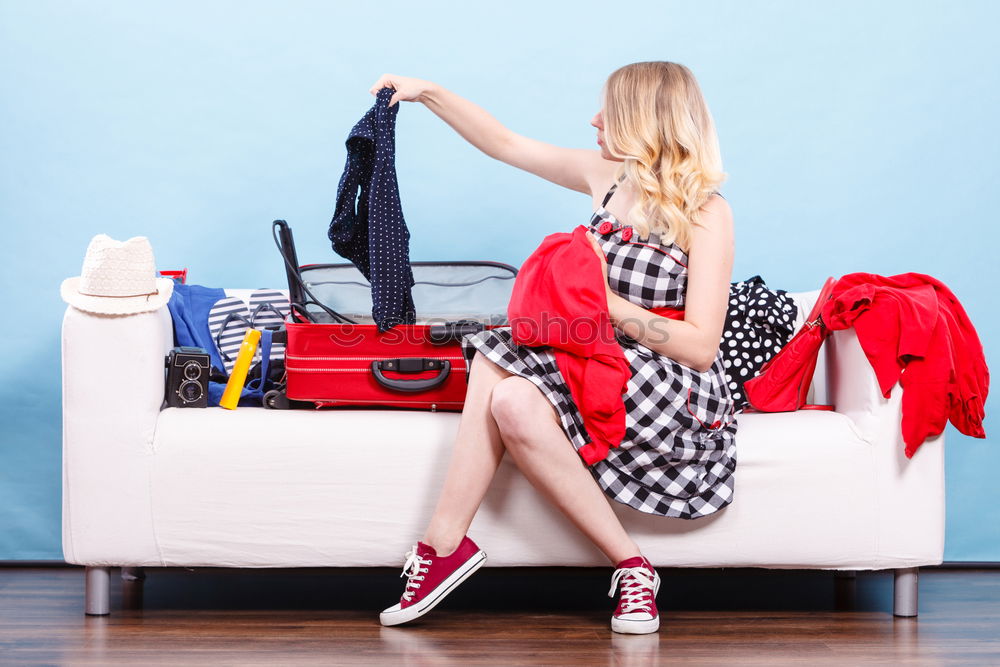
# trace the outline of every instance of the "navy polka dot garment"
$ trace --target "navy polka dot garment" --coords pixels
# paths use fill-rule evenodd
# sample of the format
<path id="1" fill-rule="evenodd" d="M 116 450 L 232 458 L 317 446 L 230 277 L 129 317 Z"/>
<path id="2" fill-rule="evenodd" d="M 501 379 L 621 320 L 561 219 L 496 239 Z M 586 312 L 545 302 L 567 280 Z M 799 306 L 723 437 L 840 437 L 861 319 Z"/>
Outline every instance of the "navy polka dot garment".
<path id="1" fill-rule="evenodd" d="M 394 162 L 394 145 L 395 119 L 399 109 L 399 103 L 389 107 L 388 103 L 395 90 L 384 86 L 377 94 L 375 104 L 352 129 L 346 142 L 348 154 L 345 170 L 339 183 L 335 211 L 328 233 L 334 251 L 353 262 L 371 285 L 373 305 L 372 317 L 382 333 L 398 324 L 412 324 L 417 320 L 411 290 L 414 283 L 409 257 L 409 233 L 402 213 Z"/>

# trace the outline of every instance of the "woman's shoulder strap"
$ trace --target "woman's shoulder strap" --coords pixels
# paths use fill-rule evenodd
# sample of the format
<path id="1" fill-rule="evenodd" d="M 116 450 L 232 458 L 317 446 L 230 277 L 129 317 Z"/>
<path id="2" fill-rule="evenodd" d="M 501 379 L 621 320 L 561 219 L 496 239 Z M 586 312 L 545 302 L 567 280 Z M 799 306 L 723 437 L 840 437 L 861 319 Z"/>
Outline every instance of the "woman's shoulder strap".
<path id="1" fill-rule="evenodd" d="M 623 174 L 611 187 L 605 196 L 601 207 L 605 207 L 620 183 L 624 181 L 625 175 Z"/>

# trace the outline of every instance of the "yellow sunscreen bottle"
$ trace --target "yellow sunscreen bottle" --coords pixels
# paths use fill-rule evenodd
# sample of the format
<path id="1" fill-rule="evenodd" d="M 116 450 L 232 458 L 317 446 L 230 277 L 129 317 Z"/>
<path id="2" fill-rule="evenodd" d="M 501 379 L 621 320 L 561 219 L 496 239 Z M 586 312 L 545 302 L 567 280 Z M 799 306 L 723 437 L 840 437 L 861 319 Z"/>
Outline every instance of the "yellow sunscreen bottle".
<path id="1" fill-rule="evenodd" d="M 231 373 L 220 401 L 220 407 L 232 410 L 236 409 L 250 366 L 255 354 L 261 335 L 261 331 L 251 328 L 247 330 Z"/>

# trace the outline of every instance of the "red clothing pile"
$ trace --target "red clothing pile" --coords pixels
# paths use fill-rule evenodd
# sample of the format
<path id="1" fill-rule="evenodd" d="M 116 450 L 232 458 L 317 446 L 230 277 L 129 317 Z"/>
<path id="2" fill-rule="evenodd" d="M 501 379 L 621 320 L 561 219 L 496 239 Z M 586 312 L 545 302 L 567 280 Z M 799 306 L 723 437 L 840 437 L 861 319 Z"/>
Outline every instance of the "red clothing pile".
<path id="1" fill-rule="evenodd" d="M 874 371 L 883 396 L 888 397 L 897 380 L 904 391 L 902 402 L 902 429 L 906 456 L 910 459 L 926 438 L 941 434 L 948 419 L 962 433 L 979 438 L 986 437 L 982 424 L 989 382 L 983 347 L 973 325 L 955 295 L 942 283 L 928 274 L 908 273 L 888 277 L 867 273 L 851 273 L 840 278 L 834 287 L 831 298 L 822 308 L 821 319 L 833 331 L 854 326 L 862 348 Z"/>
<path id="2" fill-rule="evenodd" d="M 538 247 L 526 260 L 517 275 L 507 311 L 513 340 L 520 345 L 551 346 L 558 367 L 570 391 L 591 441 L 577 452 L 589 466 L 605 458 L 610 448 L 618 447 L 625 433 L 625 411 L 622 397 L 631 376 L 630 366 L 615 335 L 608 311 L 606 294 L 607 280 L 601 273 L 600 262 L 586 234 L 587 228 L 580 224 L 571 233 L 559 232 L 546 236 Z M 675 319 L 683 319 L 683 309 L 651 308 L 650 312 Z"/>

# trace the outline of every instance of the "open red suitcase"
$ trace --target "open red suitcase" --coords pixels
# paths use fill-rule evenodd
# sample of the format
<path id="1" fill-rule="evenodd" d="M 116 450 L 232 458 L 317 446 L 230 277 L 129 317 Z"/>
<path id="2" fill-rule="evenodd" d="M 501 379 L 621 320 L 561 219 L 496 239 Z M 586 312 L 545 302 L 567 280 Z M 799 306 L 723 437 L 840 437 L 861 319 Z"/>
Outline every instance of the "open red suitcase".
<path id="1" fill-rule="evenodd" d="M 508 326 L 507 309 L 517 269 L 504 263 L 487 261 L 411 262 L 415 283 L 411 291 L 417 313 L 417 324 L 399 325 L 380 333 L 371 316 L 372 302 L 369 282 L 352 263 L 299 265 L 290 229 L 284 221 L 274 221 L 275 239 L 285 261 L 289 282 L 291 313 L 285 322 L 285 384 L 265 397 L 265 405 L 274 409 L 311 404 L 317 408 L 342 406 L 461 411 L 464 405 L 469 373 L 461 348 L 462 336 L 498 326 Z"/>

